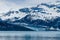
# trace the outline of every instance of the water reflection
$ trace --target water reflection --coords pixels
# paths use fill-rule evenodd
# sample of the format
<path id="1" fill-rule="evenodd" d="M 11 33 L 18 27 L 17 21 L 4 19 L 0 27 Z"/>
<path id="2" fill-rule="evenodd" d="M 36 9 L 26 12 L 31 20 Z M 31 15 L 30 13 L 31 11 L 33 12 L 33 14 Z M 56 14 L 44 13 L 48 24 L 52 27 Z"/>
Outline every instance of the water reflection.
<path id="1" fill-rule="evenodd" d="M 0 36 L 0 40 L 60 40 L 60 37 L 44 37 L 36 36 L 24 35 L 25 36 L 20 37 L 22 36 Z"/>

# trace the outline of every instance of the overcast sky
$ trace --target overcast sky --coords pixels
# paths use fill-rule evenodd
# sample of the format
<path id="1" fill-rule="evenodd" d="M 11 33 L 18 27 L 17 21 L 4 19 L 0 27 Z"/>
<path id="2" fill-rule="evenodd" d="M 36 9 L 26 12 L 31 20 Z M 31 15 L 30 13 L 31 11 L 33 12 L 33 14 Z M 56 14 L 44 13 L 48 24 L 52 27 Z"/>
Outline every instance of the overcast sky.
<path id="1" fill-rule="evenodd" d="M 13 9 L 17 9 L 25 7 L 36 6 L 36 5 L 41 3 L 44 2 L 53 2 L 57 0 L 0 0 L 0 13 L 8 11 Z"/>

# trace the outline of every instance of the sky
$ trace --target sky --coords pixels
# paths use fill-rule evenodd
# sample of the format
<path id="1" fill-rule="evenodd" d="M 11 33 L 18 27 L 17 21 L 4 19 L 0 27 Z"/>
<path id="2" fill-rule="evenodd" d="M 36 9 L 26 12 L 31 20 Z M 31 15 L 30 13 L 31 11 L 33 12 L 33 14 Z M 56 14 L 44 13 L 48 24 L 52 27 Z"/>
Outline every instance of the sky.
<path id="1" fill-rule="evenodd" d="M 38 4 L 46 2 L 53 2 L 57 0 L 52 1 L 54 0 L 0 0 L 0 13 L 6 12 L 10 10 L 17 10 L 21 8 L 27 7 L 36 6 Z"/>

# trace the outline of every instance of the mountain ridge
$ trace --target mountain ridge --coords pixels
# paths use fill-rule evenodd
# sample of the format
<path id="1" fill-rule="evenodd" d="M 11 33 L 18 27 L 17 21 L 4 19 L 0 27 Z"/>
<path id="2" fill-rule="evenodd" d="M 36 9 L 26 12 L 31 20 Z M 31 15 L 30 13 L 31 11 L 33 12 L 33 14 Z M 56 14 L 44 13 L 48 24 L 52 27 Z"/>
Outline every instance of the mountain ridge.
<path id="1" fill-rule="evenodd" d="M 49 3 L 49 4 L 48 3 L 41 3 L 41 4 L 39 4 L 36 7 L 30 7 L 30 8 L 22 8 L 17 11 L 15 11 L 13 10 L 13 11 L 10 11 L 1 16 L 0 18 L 2 21 L 5 21 L 6 23 L 8 23 L 8 24 L 11 23 L 11 24 L 15 24 L 16 23 L 17 26 L 20 23 L 20 24 L 24 24 L 23 26 L 25 25 L 26 26 L 30 27 L 30 26 L 33 27 L 34 30 L 36 29 L 34 28 L 36 26 L 37 29 L 39 30 L 38 27 L 44 27 L 44 26 L 47 26 L 47 28 L 51 28 L 52 27 L 56 29 L 56 28 L 59 28 L 60 29 L 59 25 L 60 26 L 59 23 L 60 23 L 60 6 L 59 6 L 60 4 L 51 4 Z M 28 24 L 26 25 L 26 24 Z M 25 24 L 24 23 L 25 23 Z M 20 25 L 19 25 L 20 26 Z"/>

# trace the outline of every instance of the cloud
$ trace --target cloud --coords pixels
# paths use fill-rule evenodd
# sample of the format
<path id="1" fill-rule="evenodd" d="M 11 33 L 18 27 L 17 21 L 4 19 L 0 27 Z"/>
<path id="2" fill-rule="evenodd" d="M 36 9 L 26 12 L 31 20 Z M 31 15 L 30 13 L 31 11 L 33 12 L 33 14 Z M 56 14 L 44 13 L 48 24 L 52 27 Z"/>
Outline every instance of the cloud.
<path id="1" fill-rule="evenodd" d="M 14 3 L 7 1 L 2 1 L 0 0 L 0 13 L 9 11 L 11 9 L 16 9 L 20 8 L 20 5 L 18 5 Z"/>

